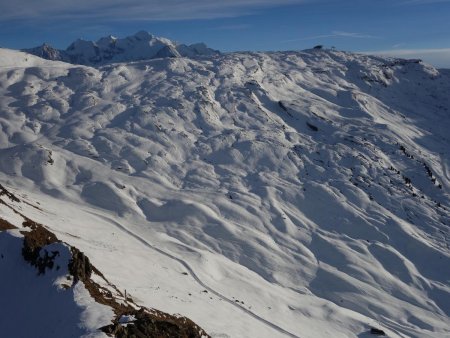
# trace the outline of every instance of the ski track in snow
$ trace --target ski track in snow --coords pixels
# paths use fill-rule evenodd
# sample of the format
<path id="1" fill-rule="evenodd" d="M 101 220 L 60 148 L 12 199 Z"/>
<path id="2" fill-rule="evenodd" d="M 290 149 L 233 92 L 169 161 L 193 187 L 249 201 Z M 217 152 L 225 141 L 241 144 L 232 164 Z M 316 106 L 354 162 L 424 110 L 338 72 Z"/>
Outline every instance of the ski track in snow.
<path id="1" fill-rule="evenodd" d="M 287 336 L 295 338 L 300 338 L 300 336 L 295 335 L 275 324 L 265 319 L 251 311 L 241 306 L 231 299 L 218 292 L 207 285 L 200 279 L 188 263 L 180 258 L 173 255 L 157 247 L 149 242 L 143 237 L 137 234 L 125 226 L 121 224 L 113 219 L 104 215 L 99 214 L 92 211 L 86 211 L 95 216 L 103 219 L 113 224 L 122 231 L 140 242 L 145 246 L 175 261 L 179 263 L 186 268 L 197 283 L 205 289 L 220 298 L 224 300 L 236 308 L 245 313 L 249 315 L 260 322 L 281 333 Z"/>

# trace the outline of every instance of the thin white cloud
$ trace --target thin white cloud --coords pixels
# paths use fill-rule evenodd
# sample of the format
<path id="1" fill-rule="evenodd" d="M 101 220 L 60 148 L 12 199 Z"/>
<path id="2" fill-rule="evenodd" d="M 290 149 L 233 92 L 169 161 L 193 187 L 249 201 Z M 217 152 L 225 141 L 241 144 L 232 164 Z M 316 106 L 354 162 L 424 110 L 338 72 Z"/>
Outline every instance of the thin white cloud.
<path id="1" fill-rule="evenodd" d="M 243 30 L 248 29 L 252 27 L 250 24 L 236 24 L 232 25 L 224 25 L 216 27 L 215 27 L 212 29 L 219 30 Z"/>
<path id="2" fill-rule="evenodd" d="M 338 31 L 334 31 L 332 32 L 333 36 L 340 37 L 356 38 L 361 39 L 379 39 L 379 37 L 371 35 L 359 33 L 351 32 Z"/>
<path id="3" fill-rule="evenodd" d="M 363 52 L 367 54 L 387 56 L 403 58 L 408 58 L 421 59 L 428 63 L 440 68 L 450 68 L 450 48 L 443 48 L 439 49 L 398 49 L 378 51 Z"/>
<path id="4" fill-rule="evenodd" d="M 305 37 L 290 39 L 284 40 L 281 42 L 285 43 L 296 42 L 300 41 L 315 40 L 326 38 L 334 37 L 335 36 L 331 34 L 328 34 L 324 35 L 318 35 Z"/>
<path id="5" fill-rule="evenodd" d="M 403 5 L 412 5 L 417 4 L 415 5 L 429 4 L 446 2 L 450 2 L 450 0 L 407 0 L 400 3 Z"/>
<path id="6" fill-rule="evenodd" d="M 376 36 L 360 33 L 354 32 L 336 31 L 332 31 L 330 34 L 318 35 L 298 38 L 281 41 L 286 43 L 290 42 L 294 42 L 312 40 L 317 40 L 329 38 L 346 38 L 367 39 L 377 39 L 381 38 Z"/>
<path id="7" fill-rule="evenodd" d="M 0 1 L 0 20 L 25 19 L 46 19 L 50 20 L 63 19 L 93 18 L 115 20 L 171 20 L 198 19 L 236 16 L 251 13 L 256 10 L 263 8 L 302 3 L 309 0 L 224 0 L 105 0 L 79 0 L 75 1 L 69 0 L 13 0 L 9 1 Z"/>

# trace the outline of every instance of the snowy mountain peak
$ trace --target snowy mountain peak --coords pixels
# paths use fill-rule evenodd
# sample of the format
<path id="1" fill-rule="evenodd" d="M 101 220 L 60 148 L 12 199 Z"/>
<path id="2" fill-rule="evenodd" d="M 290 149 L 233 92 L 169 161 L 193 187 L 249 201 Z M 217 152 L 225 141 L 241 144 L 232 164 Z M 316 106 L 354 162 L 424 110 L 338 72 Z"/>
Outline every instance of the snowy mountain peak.
<path id="1" fill-rule="evenodd" d="M 133 35 L 123 38 L 117 38 L 111 35 L 101 38 L 95 42 L 82 39 L 78 39 L 71 44 L 66 50 L 59 50 L 54 48 L 47 44 L 34 48 L 23 50 L 26 52 L 50 60 L 58 60 L 75 64 L 94 66 L 102 65 L 112 63 L 134 61 L 158 58 L 173 57 L 192 57 L 216 54 L 220 52 L 209 48 L 203 43 L 199 43 L 191 45 L 178 44 L 168 39 L 155 36 L 145 31 L 140 31 Z"/>
<path id="2" fill-rule="evenodd" d="M 92 41 L 81 39 L 80 38 L 76 40 L 70 45 L 69 46 L 66 51 L 68 52 L 73 51 L 84 51 L 92 49 L 98 46 L 97 45 L 97 44 Z"/>
<path id="3" fill-rule="evenodd" d="M 132 36 L 136 38 L 136 39 L 143 40 L 151 40 L 155 38 L 153 35 L 146 31 L 141 30 Z"/>
<path id="4" fill-rule="evenodd" d="M 54 48 L 50 45 L 46 43 L 41 44 L 43 45 L 27 50 L 28 53 L 38 56 L 45 59 L 52 60 L 62 60 L 61 51 L 58 50 Z"/>
<path id="5" fill-rule="evenodd" d="M 99 38 L 101 39 L 97 40 L 96 44 L 101 47 L 105 46 L 110 46 L 115 44 L 117 40 L 117 38 L 111 35 L 108 35 L 110 36 Z"/>

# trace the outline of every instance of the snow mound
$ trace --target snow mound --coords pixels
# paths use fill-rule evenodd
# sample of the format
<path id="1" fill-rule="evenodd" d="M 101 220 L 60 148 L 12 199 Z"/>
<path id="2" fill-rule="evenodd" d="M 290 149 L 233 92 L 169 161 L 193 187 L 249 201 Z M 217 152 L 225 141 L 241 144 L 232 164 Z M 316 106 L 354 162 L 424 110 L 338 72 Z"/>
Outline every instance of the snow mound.
<path id="1" fill-rule="evenodd" d="M 44 67 L 50 64 L 44 60 L 40 57 L 41 55 L 34 56 L 29 53 L 25 52 L 21 52 L 4 48 L 0 48 L 0 69 L 8 69 L 12 70 L 13 68 L 30 67 L 36 67 L 40 66 Z M 62 63 L 51 63 L 51 67 L 57 67 Z M 54 60 L 59 60 L 58 58 Z"/>

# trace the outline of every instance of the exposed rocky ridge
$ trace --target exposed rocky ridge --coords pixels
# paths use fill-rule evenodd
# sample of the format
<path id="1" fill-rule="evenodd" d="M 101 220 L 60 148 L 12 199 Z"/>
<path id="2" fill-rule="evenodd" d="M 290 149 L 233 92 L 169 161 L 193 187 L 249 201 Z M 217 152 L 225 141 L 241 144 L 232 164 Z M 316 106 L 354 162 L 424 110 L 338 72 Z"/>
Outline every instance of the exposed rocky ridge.
<path id="1" fill-rule="evenodd" d="M 113 335 L 118 338 L 144 337 L 155 338 L 165 337 L 169 338 L 176 337 L 184 338 L 207 337 L 206 333 L 190 320 L 184 317 L 180 317 L 166 316 L 161 313 L 149 312 L 141 308 L 141 310 L 125 311 L 121 317 L 117 318 L 115 323 L 101 329 L 108 334 Z M 125 316 L 131 316 L 132 319 L 128 322 L 122 323 L 119 320 Z"/>
<path id="2" fill-rule="evenodd" d="M 4 196 L 8 197 L 11 201 L 16 202 L 20 202 L 20 201 L 15 195 L 11 193 L 4 187 L 0 183 L 0 196 Z"/>
<path id="3" fill-rule="evenodd" d="M 62 61 L 75 64 L 79 64 L 93 66 L 103 65 L 108 63 L 134 61 L 158 58 L 185 57 L 207 56 L 220 53 L 218 51 L 208 48 L 205 44 L 200 43 L 189 45 L 179 44 L 164 38 L 156 37 L 144 31 L 140 31 L 134 35 L 121 39 L 110 36 L 101 38 L 96 42 L 79 39 L 75 41 L 65 50 L 58 50 L 45 43 L 40 46 L 28 49 L 24 49 L 23 51 L 45 59 L 56 61 Z"/>
<path id="4" fill-rule="evenodd" d="M 31 229 L 32 230 L 20 232 L 24 235 L 24 242 L 22 250 L 22 254 L 25 260 L 37 268 L 39 274 L 44 274 L 47 269 L 53 269 L 55 257 L 59 255 L 59 251 L 52 251 L 50 252 L 45 248 L 51 244 L 59 242 L 56 236 L 41 225 L 28 219 L 24 221 L 23 226 Z"/>
<path id="5" fill-rule="evenodd" d="M 11 229 L 15 229 L 16 227 L 9 222 L 1 218 L 0 219 L 0 231 L 11 230 Z"/>
<path id="6" fill-rule="evenodd" d="M 142 337 L 184 337 L 188 338 L 203 337 L 209 337 L 204 330 L 186 317 L 170 315 L 155 309 L 150 309 L 137 305 L 130 296 L 126 297 L 104 277 L 102 273 L 90 263 L 89 258 L 76 248 L 60 241 L 53 233 L 40 224 L 28 218 L 19 211 L 0 198 L 0 203 L 25 219 L 21 226 L 25 229 L 19 232 L 23 235 L 22 255 L 24 259 L 37 269 L 39 275 L 44 275 L 47 270 L 60 269 L 60 266 L 54 264 L 55 258 L 61 254 L 58 250 L 49 249 L 50 244 L 61 243 L 70 248 L 71 256 L 68 267 L 72 282 L 71 285 L 62 284 L 67 289 L 73 287 L 78 283 L 83 283 L 92 298 L 98 303 L 111 307 L 116 316 L 112 324 L 98 329 L 111 336 L 123 338 Z M 15 203 L 23 202 L 0 184 L 0 196 L 6 196 Z M 0 232 L 19 228 L 0 217 Z M 124 323 L 119 320 L 125 316 L 132 316 L 136 319 L 131 323 Z M 93 280 L 92 275 L 93 273 L 103 280 L 106 285 L 103 286 Z M 26 324 L 28 318 L 20 318 L 21 322 Z"/>
<path id="7" fill-rule="evenodd" d="M 54 48 L 48 44 L 46 43 L 45 43 L 40 46 L 28 49 L 24 49 L 25 52 L 35 55 L 44 59 L 56 61 L 67 61 L 69 60 L 69 56 L 65 54 L 65 52 Z"/>

